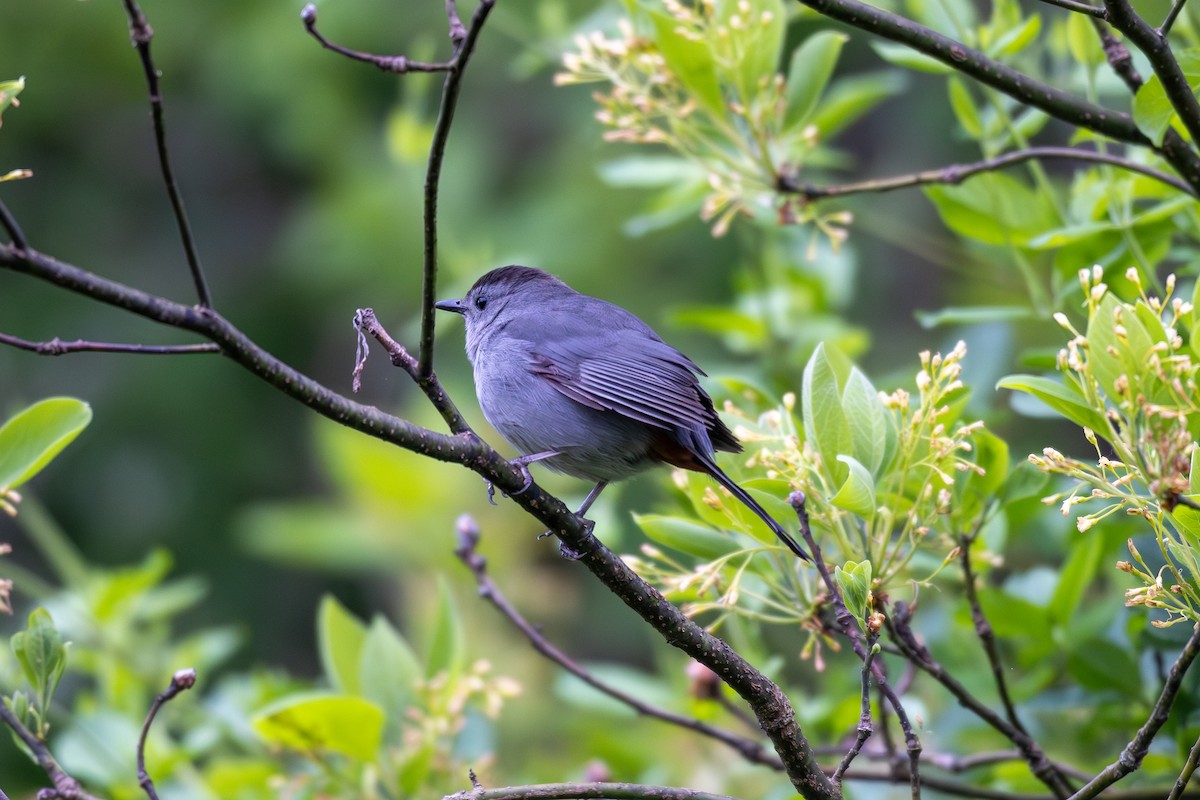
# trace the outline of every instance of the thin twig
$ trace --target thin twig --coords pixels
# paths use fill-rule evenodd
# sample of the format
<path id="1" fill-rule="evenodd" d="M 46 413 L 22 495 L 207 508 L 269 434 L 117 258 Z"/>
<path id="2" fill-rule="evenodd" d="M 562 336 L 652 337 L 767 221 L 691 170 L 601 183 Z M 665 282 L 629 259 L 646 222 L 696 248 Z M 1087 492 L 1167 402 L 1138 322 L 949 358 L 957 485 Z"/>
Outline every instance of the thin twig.
<path id="1" fill-rule="evenodd" d="M 976 578 L 971 562 L 971 546 L 975 536 L 965 534 L 959 537 L 959 556 L 964 578 L 964 591 L 974 625 L 976 634 L 980 641 L 990 666 L 997 691 L 1009 722 L 1016 729 L 1028 736 L 1028 731 L 1021 722 L 1008 690 L 1003 668 L 996 644 L 994 631 L 982 609 L 976 585 Z"/>
<path id="2" fill-rule="evenodd" d="M 182 198 L 171 163 L 165 130 L 163 102 L 159 84 L 159 74 L 150 52 L 153 31 L 135 0 L 123 0 L 130 26 L 131 39 L 140 56 L 147 85 L 157 151 L 164 185 L 170 201 L 200 306 L 211 307 L 212 301 Z"/>
<path id="3" fill-rule="evenodd" d="M 1143 84 L 1144 80 L 1134 65 L 1132 55 L 1122 40 L 1112 34 L 1110 28 L 1101 19 L 1093 19 L 1093 26 L 1100 38 L 1102 47 L 1108 64 L 1115 74 L 1124 82 L 1131 93 L 1136 94 Z"/>
<path id="4" fill-rule="evenodd" d="M 858 622 L 847 608 L 827 566 L 812 533 L 806 508 L 806 498 L 803 492 L 796 491 L 789 495 L 788 500 L 797 514 L 801 534 L 810 547 L 814 563 L 825 585 L 835 609 L 835 616 L 845 636 L 851 641 L 852 648 L 862 661 L 866 662 L 871 656 L 870 652 L 864 645 Z M 877 663 L 873 670 L 880 690 L 895 712 L 905 738 L 908 756 L 910 787 L 913 800 L 919 800 L 921 784 L 920 761 L 922 745 L 897 694 L 891 686 L 881 665 Z"/>
<path id="5" fill-rule="evenodd" d="M 602 681 L 572 659 L 548 640 L 513 606 L 488 574 L 486 559 L 476 551 L 481 535 L 476 521 L 469 515 L 462 515 L 456 525 L 457 543 L 455 554 L 473 574 L 481 597 L 490 603 L 523 634 L 535 650 L 589 686 L 622 703 L 640 714 L 681 727 L 722 742 L 740 753 L 747 761 L 780 770 L 784 769 L 781 761 L 758 742 L 642 701 Z"/>
<path id="6" fill-rule="evenodd" d="M 1152 178 L 1191 196 L 1200 196 L 1198 192 L 1185 181 L 1156 169 L 1111 154 L 1068 147 L 1045 146 L 1013 151 L 993 158 L 966 164 L 958 164 L 892 177 L 839 185 L 821 187 L 796 182 L 788 176 L 780 176 L 776 186 L 780 191 L 795 193 L 808 200 L 847 196 L 862 193 L 879 193 L 923 185 L 942 184 L 957 185 L 977 174 L 996 171 L 1029 160 L 1065 159 L 1107 164 Z"/>
<path id="7" fill-rule="evenodd" d="M 9 346 L 43 355 L 55 356 L 80 352 L 105 352 L 153 355 L 211 354 L 220 352 L 220 348 L 214 343 L 201 343 L 185 345 L 144 345 L 120 343 L 110 343 L 79 340 L 65 342 L 58 338 L 43 342 L 31 341 L 0 332 L 0 344 Z"/>
<path id="8" fill-rule="evenodd" d="M 1193 626 L 1192 633 L 1170 670 L 1159 697 L 1149 717 L 1114 762 L 1106 767 L 1087 784 L 1072 796 L 1071 800 L 1085 800 L 1097 796 L 1109 786 L 1140 767 L 1155 736 L 1167 720 L 1188 669 L 1200 651 L 1200 624 Z"/>
<path id="9" fill-rule="evenodd" d="M 386 72 L 394 74 L 402 74 L 414 72 L 448 72 L 453 68 L 454 62 L 422 62 L 412 60 L 402 55 L 386 56 L 353 50 L 334 43 L 323 36 L 316 28 L 317 10 L 315 4 L 309 3 L 302 8 L 301 18 L 306 30 L 325 48 L 351 59 L 371 64 Z"/>
<path id="10" fill-rule="evenodd" d="M 1103 0 L 1108 14 L 1107 20 L 1114 28 L 1126 36 L 1146 57 L 1159 80 L 1166 96 L 1193 142 L 1200 141 L 1200 106 L 1185 74 L 1164 34 L 1154 28 L 1141 17 L 1127 0 Z"/>
<path id="11" fill-rule="evenodd" d="M 1045 4 L 1088 15 L 1101 19 L 1105 17 L 1106 13 L 1105 9 L 1080 0 L 1040 0 Z"/>
<path id="12" fill-rule="evenodd" d="M 471 434 L 471 428 L 452 400 L 435 374 L 431 373 L 423 379 L 419 377 L 418 361 L 382 327 L 372 309 L 365 308 L 356 310 L 354 325 L 359 334 L 359 345 L 353 377 L 353 391 L 359 390 L 367 355 L 367 345 L 364 335 L 369 335 L 377 340 L 388 354 L 393 365 L 403 368 L 418 384 L 447 424 L 453 434 Z"/>
<path id="13" fill-rule="evenodd" d="M 151 726 L 159 709 L 166 703 L 182 692 L 190 689 L 196 684 L 196 672 L 193 668 L 180 669 L 173 674 L 169 686 L 154 699 L 143 725 L 138 741 L 136 751 L 136 757 L 139 785 L 151 800 L 158 800 L 151 777 L 145 768 L 144 752 L 146 740 Z"/>
<path id="14" fill-rule="evenodd" d="M 803 4 L 828 17 L 868 33 L 890 39 L 944 63 L 956 71 L 993 88 L 1027 105 L 1041 109 L 1057 119 L 1102 134 L 1118 141 L 1151 148 L 1163 155 L 1194 191 L 1200 191 L 1200 156 L 1190 148 L 1165 140 L 1158 148 L 1138 128 L 1129 114 L 1098 106 L 1053 86 L 1037 80 L 958 41 L 907 18 L 859 0 L 798 0 Z M 1106 0 L 1107 18 L 1111 18 L 1113 0 Z"/>
<path id="15" fill-rule="evenodd" d="M 1185 791 L 1188 784 L 1200 761 L 1200 738 L 1198 738 L 1191 748 L 1187 759 L 1176 782 L 1166 800 L 1179 800 Z"/>
<path id="16" fill-rule="evenodd" d="M 15 218 L 4 203 L 0 200 L 0 223 L 8 234 L 12 245 L 19 250 L 28 250 L 28 244 L 23 232 Z"/>
<path id="17" fill-rule="evenodd" d="M 565 783 L 516 786 L 488 789 L 477 787 L 445 796 L 444 800 L 735 800 L 728 796 L 690 789 L 622 783 Z"/>
<path id="18" fill-rule="evenodd" d="M 1046 755 L 1036 741 L 1011 725 L 1006 719 L 984 704 L 943 667 L 916 638 L 910 627 L 911 611 L 905 603 L 896 603 L 893 614 L 888 615 L 887 623 L 892 639 L 900 649 L 905 658 L 935 679 L 957 699 L 959 703 L 1012 741 L 1023 754 L 1032 772 L 1059 798 L 1065 798 L 1071 795 L 1072 791 L 1053 762 Z"/>
<path id="19" fill-rule="evenodd" d="M 870 696 L 872 663 L 878 650 L 874 645 L 878 634 L 872 634 L 868 637 L 867 646 L 867 657 L 862 661 L 861 676 L 861 700 L 860 717 L 857 727 L 857 733 L 854 742 L 839 764 L 832 777 L 834 783 L 840 785 L 846 772 L 863 747 L 873 731 Z"/>
<path id="20" fill-rule="evenodd" d="M 1172 6 L 1164 20 L 1157 30 L 1159 35 L 1164 38 L 1168 35 L 1175 21 L 1182 10 L 1186 0 L 1174 0 Z"/>
<path id="21" fill-rule="evenodd" d="M 437 270 L 437 207 L 441 172 L 447 143 L 455 113 L 464 73 L 473 52 L 480 33 L 496 0 L 480 0 L 445 80 L 429 153 L 424 191 L 424 228 L 422 314 L 418 358 L 420 379 L 424 380 L 432 376 Z"/>
<path id="22" fill-rule="evenodd" d="M 448 34 L 456 53 L 461 47 L 463 42 L 467 35 L 467 31 L 462 22 L 457 10 L 457 5 L 456 0 L 446 0 L 445 5 L 448 22 Z"/>
<path id="23" fill-rule="evenodd" d="M 33 755 L 37 765 L 47 774 L 53 785 L 53 789 L 39 791 L 39 798 L 50 800 L 57 798 L 64 800 L 100 800 L 84 790 L 78 781 L 65 772 L 50 752 L 45 742 L 30 731 L 7 706 L 4 702 L 0 702 L 0 721 L 7 725 Z"/>

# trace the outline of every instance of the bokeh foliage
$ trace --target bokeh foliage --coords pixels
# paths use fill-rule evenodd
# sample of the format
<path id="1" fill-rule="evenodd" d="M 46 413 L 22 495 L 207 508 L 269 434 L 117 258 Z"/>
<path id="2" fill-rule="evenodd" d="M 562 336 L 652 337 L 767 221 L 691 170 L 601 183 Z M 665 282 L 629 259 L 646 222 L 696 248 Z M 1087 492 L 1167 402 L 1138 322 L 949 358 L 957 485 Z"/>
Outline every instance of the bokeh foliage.
<path id="1" fill-rule="evenodd" d="M 980 596 L 1013 670 L 1011 691 L 1056 756 L 1093 769 L 1118 749 L 1154 700 L 1157 660 L 1177 650 L 1180 636 L 1121 606 L 1131 579 L 1110 569 L 1140 521 L 1110 513 L 1083 535 L 1040 501 L 1041 478 L 1006 466 L 1052 442 L 1071 459 L 1095 460 L 1080 423 L 1101 435 L 1104 398 L 1069 398 L 1051 373 L 1062 333 L 1049 314 L 1080 307 L 1079 270 L 1093 266 L 1120 303 L 1157 295 L 1169 268 L 1192 296 L 1196 204 L 1160 183 L 1103 165 L 1064 171 L 1035 165 L 923 191 L 802 205 L 780 180 L 831 183 L 993 155 L 1057 133 L 1045 117 L 894 46 L 867 43 L 782 2 L 749 2 L 747 40 L 728 52 L 718 30 L 741 6 L 723 2 L 718 26 L 676 29 L 673 6 L 505 1 L 477 57 L 452 139 L 441 206 L 443 285 L 453 295 L 490 265 L 531 262 L 640 313 L 722 379 L 712 385 L 755 448 L 731 470 L 763 499 L 800 487 L 812 497 L 816 532 L 850 573 L 869 561 L 879 595 L 921 600 L 918 627 L 940 659 L 984 697 L 991 691 L 954 570 L 942 569 L 962 532 L 991 570 Z M 461 786 L 462 757 L 494 751 L 493 783 L 578 778 L 594 758 L 623 779 L 718 786 L 745 796 L 788 796 L 780 780 L 711 745 L 642 721 L 551 670 L 470 597 L 473 585 L 451 557 L 453 519 L 465 508 L 479 517 L 495 574 L 549 635 L 630 691 L 726 724 L 737 724 L 718 701 L 690 697 L 683 659 L 652 645 L 633 620 L 555 555 L 511 505 L 490 509 L 476 480 L 312 418 L 213 358 L 159 360 L 80 355 L 53 361 L 0 349 L 0 400 L 13 412 L 44 394 L 86 396 L 100 420 L 37 486 L 74 545 L 30 502 L 0 536 L 19 544 L 20 578 L 72 642 L 79 684 L 63 687 L 76 712 L 62 723 L 62 761 L 116 797 L 136 793 L 130 745 L 148 698 L 181 661 L 224 674 L 199 708 L 171 707 L 154 756 L 171 785 L 224 797 L 274 795 L 272 745 L 290 746 L 295 790 L 366 791 L 377 778 L 410 793 Z M 422 176 L 437 78 L 412 74 L 399 81 L 333 57 L 305 37 L 290 5 L 217 2 L 149 6 L 167 97 L 169 126 L 219 307 L 269 347 L 333 386 L 349 385 L 352 308 L 375 305 L 403 340 L 415 337 Z M 0 169 L 31 168 L 34 177 L 5 184 L 5 197 L 37 247 L 178 298 L 188 285 L 153 169 L 141 87 L 116 3 L 9 0 L 0 17 L 0 77 L 26 76 L 19 107 L 3 109 Z M 680 592 L 750 659 L 793 688 L 805 728 L 817 741 L 836 741 L 858 721 L 857 666 L 808 614 L 815 587 L 781 579 L 770 554 L 732 558 L 729 528 L 754 536 L 751 520 L 730 518 L 707 484 L 641 480 L 595 511 L 604 541 L 627 552 L 648 540 L 673 550 L 663 581 L 707 573 Z M 974 7 L 896 3 L 916 19 L 1094 98 L 1129 105 L 1078 18 L 1005 0 L 980 17 Z M 630 141 L 604 144 L 588 92 L 552 85 L 568 50 L 618 71 L 624 32 L 681 82 L 650 111 L 667 127 L 632 127 L 638 95 L 601 92 L 602 121 Z M 346 0 L 321 6 L 325 31 L 362 48 L 433 58 L 443 49 L 441 7 Z M 2 327 L 32 338 L 152 339 L 161 332 L 6 275 Z M 919 686 L 908 697 L 930 751 L 981 750 L 1004 742 L 939 692 Z M 279 718 L 363 729 L 364 699 L 419 710 L 428 726 L 379 721 L 378 738 L 305 752 Z M 434 416 L 401 378 L 374 363 L 367 375 L 367 400 L 433 425 Z M 1145 772 L 1168 777 L 1196 732 L 1190 690 Z M 525 691 L 496 722 L 462 710 L 511 691 L 472 666 L 485 653 L 499 675 L 520 675 Z M 445 335 L 438 370 L 475 420 L 457 332 Z M 1038 787 L 1021 763 L 987 768 L 978 780 L 1025 791 Z M 1159 134 L 1171 123 L 1150 87 L 1131 106 L 1141 126 Z M 1044 374 L 1008 382 L 1050 402 L 1012 407 L 994 381 L 1019 369 Z M 379 660 L 425 681 L 415 690 L 365 674 Z M 761 132 L 772 158 L 729 165 Z M 947 427 L 903 438 L 918 408 Z M 738 93 L 743 111 L 732 122 L 713 94 Z M 1186 44 L 1195 37 L 1190 5 L 1176 30 Z M 963 463 L 958 481 L 930 481 Z M 567 495 L 586 487 L 550 478 Z M 786 614 L 764 612 L 781 595 Z"/>

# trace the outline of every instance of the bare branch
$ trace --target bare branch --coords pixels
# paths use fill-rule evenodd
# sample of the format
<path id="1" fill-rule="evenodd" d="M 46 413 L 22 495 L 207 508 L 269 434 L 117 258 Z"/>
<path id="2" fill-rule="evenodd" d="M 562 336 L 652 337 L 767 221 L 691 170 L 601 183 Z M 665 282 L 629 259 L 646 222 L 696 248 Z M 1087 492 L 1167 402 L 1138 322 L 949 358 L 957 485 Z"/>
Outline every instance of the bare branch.
<path id="1" fill-rule="evenodd" d="M 58 338 L 43 342 L 34 342 L 0 332 L 0 344 L 9 346 L 43 355 L 56 356 L 80 352 L 106 352 L 154 355 L 211 354 L 220 352 L 220 348 L 214 343 L 202 343 L 186 345 L 148 345 L 96 342 L 85 340 L 65 342 Z"/>
<path id="2" fill-rule="evenodd" d="M 1106 13 L 1105 9 L 1080 0 L 1040 0 L 1044 3 L 1071 11 L 1088 15 L 1101 19 L 1105 17 Z"/>
<path id="3" fill-rule="evenodd" d="M 354 319 L 360 337 L 359 352 L 353 377 L 354 391 L 358 391 L 361 376 L 366 360 L 366 341 L 361 338 L 364 334 L 372 336 L 382 345 L 389 356 L 393 365 L 403 368 L 418 384 L 454 434 L 471 434 L 470 427 L 434 373 L 420 378 L 418 361 L 382 327 L 372 309 L 358 309 Z"/>
<path id="4" fill-rule="evenodd" d="M 806 498 L 803 492 L 796 491 L 789 495 L 788 500 L 797 514 L 802 536 L 810 546 L 813 560 L 835 608 L 835 615 L 844 635 L 849 639 L 856 654 L 865 664 L 872 656 L 868 648 L 864 646 L 858 622 L 847 608 L 840 592 L 830 573 L 812 533 L 806 508 Z M 905 737 L 909 763 L 909 775 L 912 799 L 919 800 L 921 783 L 920 760 L 922 745 L 897 694 L 891 686 L 881 664 L 876 664 L 872 670 L 881 691 L 895 712 Z"/>
<path id="5" fill-rule="evenodd" d="M 492 789 L 486 789 L 480 786 L 445 796 L 442 800 L 735 800 L 728 796 L 690 789 L 622 783 L 601 782 L 597 783 L 568 783 L 516 786 Z"/>
<path id="6" fill-rule="evenodd" d="M 166 703 L 182 692 L 191 689 L 196 683 L 196 671 L 190 667 L 175 672 L 168 687 L 155 698 L 145 720 L 137 743 L 136 756 L 139 785 L 151 800 L 159 800 L 151 778 L 145 767 L 144 751 L 147 737 L 151 726 L 159 709 Z"/>
<path id="7" fill-rule="evenodd" d="M 1190 86 L 1187 78 L 1175 57 L 1164 32 L 1155 29 L 1140 16 L 1126 0 L 1104 0 L 1110 24 L 1129 39 L 1146 56 L 1159 80 L 1167 97 L 1189 134 L 1193 142 L 1200 141 L 1200 105 Z"/>
<path id="8" fill-rule="evenodd" d="M 1157 30 L 1161 37 L 1166 37 L 1169 33 L 1175 21 L 1182 10 L 1186 0 L 1174 0 L 1172 6 L 1164 20 Z"/>
<path id="9" fill-rule="evenodd" d="M 1119 141 L 1151 148 L 1162 153 L 1190 186 L 1200 192 L 1200 155 L 1186 147 L 1156 147 L 1137 127 L 1129 114 L 1095 105 L 1046 83 L 1039 81 L 960 42 L 904 17 L 856 0 L 798 0 L 803 4 L 826 16 L 866 32 L 904 44 L 915 51 L 929 56 L 1025 104 L 1041 109 L 1056 118 Z M 1109 18 L 1112 13 L 1111 3 L 1106 3 Z"/>
<path id="10" fill-rule="evenodd" d="M 959 556 L 964 579 L 964 591 L 971 614 L 976 634 L 979 638 L 992 672 L 997 691 L 1009 722 L 1015 729 L 1028 736 L 1028 731 L 1021 722 L 1009 694 L 1003 668 L 996 645 L 994 632 L 981 606 L 976 585 L 976 577 L 972 567 L 970 549 L 975 536 L 963 534 L 959 539 Z"/>
<path id="11" fill-rule="evenodd" d="M 863 747 L 873 731 L 870 697 L 872 663 L 878 650 L 875 646 L 877 635 L 873 634 L 867 640 L 867 657 L 862 661 L 861 676 L 861 708 L 856 737 L 854 742 L 839 764 L 832 777 L 835 783 L 840 785 L 846 772 Z"/>
<path id="12" fill-rule="evenodd" d="M 865 193 L 879 193 L 918 186 L 934 184 L 956 185 L 977 174 L 995 171 L 1030 160 L 1065 159 L 1107 164 L 1152 178 L 1191 196 L 1200 196 L 1197 190 L 1178 178 L 1150 167 L 1111 154 L 1068 147 L 1045 146 L 1023 149 L 973 163 L 952 165 L 899 176 L 839 185 L 821 187 L 793 182 L 783 175 L 776 186 L 780 191 L 796 193 L 809 201 Z"/>
<path id="13" fill-rule="evenodd" d="M 888 616 L 887 623 L 893 640 L 907 659 L 936 680 L 954 696 L 960 704 L 1012 741 L 1023 754 L 1032 771 L 1057 797 L 1066 798 L 1072 794 L 1072 790 L 1037 742 L 1024 733 L 983 703 L 955 678 L 947 672 L 917 640 L 910 626 L 911 610 L 903 603 L 897 603 L 892 614 Z"/>
<path id="14" fill-rule="evenodd" d="M 1071 800 L 1085 800 L 1097 796 L 1109 786 L 1140 767 L 1155 736 L 1167 720 L 1186 673 L 1200 651 L 1200 623 L 1193 627 L 1192 633 L 1170 670 L 1157 702 L 1147 720 L 1114 762 L 1106 767 L 1091 781 L 1072 796 Z"/>
<path id="15" fill-rule="evenodd" d="M 135 0 L 123 0 L 130 26 L 131 39 L 140 56 L 148 89 L 155 139 L 164 186 L 168 195 L 200 305 L 204 307 L 212 307 L 211 297 L 200 261 L 189 221 L 171 163 L 166 138 L 162 97 L 159 85 L 159 73 L 153 61 L 150 50 L 153 31 Z"/>
<path id="16" fill-rule="evenodd" d="M 457 5 L 456 0 L 446 0 L 445 4 L 449 30 L 448 34 L 456 52 L 460 49 L 467 35 L 467 31 L 462 22 L 457 10 Z"/>
<path id="17" fill-rule="evenodd" d="M 42 790 L 38 796 L 44 800 L 100 800 L 94 796 L 86 792 L 76 780 L 64 771 L 50 752 L 45 742 L 29 731 L 4 702 L 0 701 L 0 721 L 7 725 L 33 755 L 38 766 L 47 774 L 53 785 L 53 789 Z"/>
<path id="18" fill-rule="evenodd" d="M 799 0 L 803 4 L 824 15 L 865 31 L 902 43 L 1026 104 L 1043 110 L 1057 118 L 1121 141 L 1147 146 L 1152 144 L 1138 129 L 1128 114 L 1094 105 L 1076 96 L 1033 78 L 989 57 L 984 53 L 909 19 L 856 0 Z"/>
<path id="19" fill-rule="evenodd" d="M 441 171 L 450 130 L 452 126 L 464 72 L 483 26 L 496 0 L 480 0 L 444 83 L 438 115 L 433 134 L 427 166 L 424 194 L 424 234 L 422 312 L 418 359 L 420 381 L 431 378 L 434 340 L 434 323 L 437 277 L 437 206 Z"/>
<path id="20" fill-rule="evenodd" d="M 309 3 L 302 9 L 301 18 L 306 30 L 325 48 L 351 59 L 371 64 L 388 73 L 399 74 L 414 72 L 448 72 L 453 68 L 454 62 L 422 62 L 409 59 L 403 55 L 385 56 L 353 50 L 334 43 L 323 36 L 316 28 L 317 10 L 315 4 Z"/>
<path id="21" fill-rule="evenodd" d="M 705 723 L 647 703 L 603 682 L 560 650 L 531 625 L 508 600 L 488 574 L 486 559 L 477 552 L 480 530 L 475 520 L 468 515 L 463 515 L 456 525 L 458 545 L 454 552 L 473 574 L 481 597 L 490 603 L 524 635 L 536 651 L 588 685 L 624 704 L 640 714 L 681 727 L 722 742 L 735 750 L 749 762 L 783 770 L 783 764 L 757 741 L 743 737 Z"/>
<path id="22" fill-rule="evenodd" d="M 1188 784 L 1200 761 L 1200 738 L 1198 738 L 1191 748 L 1187 759 L 1175 784 L 1172 788 L 1167 800 L 1180 800 Z"/>
<path id="23" fill-rule="evenodd" d="M 3 201 L 0 201 L 0 225 L 5 229 L 9 236 L 12 244 L 16 249 L 21 250 L 28 249 L 28 245 L 23 232 L 15 219 Z"/>

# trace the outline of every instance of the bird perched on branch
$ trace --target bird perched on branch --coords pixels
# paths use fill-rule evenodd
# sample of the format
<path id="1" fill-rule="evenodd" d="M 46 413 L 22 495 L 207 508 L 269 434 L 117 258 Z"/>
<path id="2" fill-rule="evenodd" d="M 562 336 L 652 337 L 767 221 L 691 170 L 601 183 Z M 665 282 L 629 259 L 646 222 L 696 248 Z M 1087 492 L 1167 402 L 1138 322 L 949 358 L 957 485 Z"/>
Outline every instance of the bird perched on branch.
<path id="1" fill-rule="evenodd" d="M 463 315 L 466 327 L 466 351 L 473 368 L 478 400 L 489 423 L 523 455 L 514 461 L 522 466 L 539 461 L 554 471 L 596 482 L 577 513 L 583 516 L 607 484 L 661 463 L 708 474 L 756 514 L 795 555 L 810 560 L 794 538 L 714 462 L 715 451 L 741 452 L 741 444 L 716 413 L 712 400 L 697 381 L 703 371 L 682 353 L 665 343 L 649 326 L 632 313 L 607 301 L 581 294 L 553 275 L 526 266 L 505 266 L 484 274 L 463 298 L 438 302 L 436 308 Z"/>

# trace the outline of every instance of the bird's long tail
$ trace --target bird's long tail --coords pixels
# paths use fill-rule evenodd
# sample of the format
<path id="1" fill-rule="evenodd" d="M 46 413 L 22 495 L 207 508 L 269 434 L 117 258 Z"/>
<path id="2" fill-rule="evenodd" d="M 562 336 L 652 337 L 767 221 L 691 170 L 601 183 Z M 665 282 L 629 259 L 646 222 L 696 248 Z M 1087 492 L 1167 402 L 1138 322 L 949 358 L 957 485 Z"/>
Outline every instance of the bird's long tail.
<path id="1" fill-rule="evenodd" d="M 715 480 L 761 519 L 784 544 L 790 550 L 802 560 L 811 561 L 810 557 L 791 535 L 754 500 L 747 492 L 724 473 L 711 458 L 704 456 L 699 456 L 700 462 L 705 466 L 707 471 Z"/>

